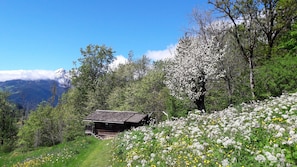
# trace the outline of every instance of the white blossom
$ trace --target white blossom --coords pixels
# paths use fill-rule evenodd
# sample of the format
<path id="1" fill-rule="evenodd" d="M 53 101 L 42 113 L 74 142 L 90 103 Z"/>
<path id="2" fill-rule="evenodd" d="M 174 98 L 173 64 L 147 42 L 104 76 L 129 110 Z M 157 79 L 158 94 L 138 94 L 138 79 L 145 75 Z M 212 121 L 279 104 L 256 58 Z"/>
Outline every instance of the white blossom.
<path id="1" fill-rule="evenodd" d="M 187 36 L 181 39 L 176 50 L 174 59 L 170 63 L 167 68 L 166 80 L 165 83 L 170 90 L 172 95 L 181 98 L 185 95 L 189 97 L 193 101 L 200 98 L 200 96 L 205 95 L 204 84 L 210 79 L 215 79 L 224 75 L 224 72 L 219 69 L 217 63 L 223 58 L 224 54 L 224 49 L 219 42 L 215 40 L 215 37 L 210 37 L 209 39 L 205 40 L 200 37 L 191 37 Z"/>

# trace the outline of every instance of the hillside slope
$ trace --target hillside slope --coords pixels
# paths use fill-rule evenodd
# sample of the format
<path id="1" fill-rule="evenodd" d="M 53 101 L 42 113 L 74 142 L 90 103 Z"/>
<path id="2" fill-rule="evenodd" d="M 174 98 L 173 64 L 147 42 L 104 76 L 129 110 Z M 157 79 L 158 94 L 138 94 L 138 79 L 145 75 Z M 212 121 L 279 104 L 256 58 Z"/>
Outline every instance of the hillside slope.
<path id="1" fill-rule="evenodd" d="M 114 153 L 113 166 L 172 166 L 176 167 L 189 166 L 289 166 L 297 166 L 297 93 L 283 96 L 259 102 L 254 102 L 250 104 L 243 104 L 236 107 L 230 107 L 222 111 L 215 112 L 211 114 L 203 114 L 198 111 L 191 112 L 186 118 L 182 118 L 174 121 L 167 121 L 157 125 L 138 128 L 124 133 L 117 139 Z"/>
<path id="2" fill-rule="evenodd" d="M 93 137 L 84 137 L 78 138 L 74 141 L 66 142 L 50 147 L 35 148 L 37 149 L 32 151 L 26 152 L 20 152 L 16 150 L 14 152 L 6 154 L 0 154 L 0 167 L 11 167 L 9 166 L 27 167 L 39 166 L 54 167 L 66 166 L 73 167 L 92 167 L 90 166 L 102 167 L 109 166 L 110 161 L 111 157 L 111 147 L 109 144 L 112 142 L 109 140 L 99 140 Z"/>

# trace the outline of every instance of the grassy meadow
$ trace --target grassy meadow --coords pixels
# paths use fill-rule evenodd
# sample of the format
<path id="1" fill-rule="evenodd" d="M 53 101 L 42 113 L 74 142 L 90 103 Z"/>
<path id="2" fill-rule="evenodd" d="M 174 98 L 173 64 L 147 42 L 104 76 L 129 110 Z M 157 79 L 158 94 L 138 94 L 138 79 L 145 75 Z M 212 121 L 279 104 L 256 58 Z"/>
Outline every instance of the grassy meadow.
<path id="1" fill-rule="evenodd" d="M 0 166 L 5 167 L 32 167 L 36 166 L 49 167 L 62 167 L 66 166 L 73 167 L 82 167 L 101 166 L 103 167 L 108 166 L 111 156 L 109 147 L 110 140 L 98 140 L 93 137 L 81 137 L 74 141 L 60 144 L 52 147 L 48 147 L 38 148 L 37 150 L 26 152 L 15 151 L 9 154 L 4 154 L 0 155 Z"/>
<path id="2" fill-rule="evenodd" d="M 157 166 L 188 167 L 208 166 L 221 167 L 275 166 L 281 167 L 290 166 L 297 166 L 297 93 L 289 95 L 282 95 L 281 97 L 273 98 L 264 101 L 245 104 L 235 107 L 230 107 L 218 112 L 214 112 L 210 114 L 206 114 L 195 111 L 191 112 L 187 117 L 173 121 L 166 121 L 157 125 L 137 128 L 122 134 L 115 140 L 113 159 L 113 166 L 148 166 L 153 167 Z"/>

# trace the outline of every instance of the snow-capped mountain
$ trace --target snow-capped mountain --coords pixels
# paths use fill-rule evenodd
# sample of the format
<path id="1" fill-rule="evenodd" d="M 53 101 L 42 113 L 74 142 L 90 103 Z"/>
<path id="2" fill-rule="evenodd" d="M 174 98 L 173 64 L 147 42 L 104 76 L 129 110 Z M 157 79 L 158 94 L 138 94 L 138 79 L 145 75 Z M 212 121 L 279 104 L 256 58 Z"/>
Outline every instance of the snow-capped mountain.
<path id="1" fill-rule="evenodd" d="M 54 71 L 48 70 L 14 70 L 4 71 L 0 71 L 0 82 L 2 82 L 14 80 L 35 81 L 38 80 L 54 80 L 59 82 L 60 86 L 66 87 L 70 87 L 71 78 L 69 72 L 62 68 L 61 68 Z"/>
<path id="2" fill-rule="evenodd" d="M 59 83 L 61 87 L 69 88 L 71 85 L 71 77 L 69 72 L 62 68 L 61 68 L 55 71 L 55 80 L 59 82 L 57 83 Z"/>
<path id="3" fill-rule="evenodd" d="M 65 91 L 66 92 L 71 86 L 71 77 L 69 72 L 62 68 L 54 71 L 40 70 L 22 70 L 4 71 L 0 71 L 0 91 L 6 91 L 10 92 L 10 100 L 22 108 L 24 108 L 27 110 L 35 109 L 38 104 L 43 101 L 47 101 L 51 99 L 55 95 L 54 105 L 56 105 L 59 99 Z M 55 91 L 53 92 L 54 88 L 55 86 Z"/>

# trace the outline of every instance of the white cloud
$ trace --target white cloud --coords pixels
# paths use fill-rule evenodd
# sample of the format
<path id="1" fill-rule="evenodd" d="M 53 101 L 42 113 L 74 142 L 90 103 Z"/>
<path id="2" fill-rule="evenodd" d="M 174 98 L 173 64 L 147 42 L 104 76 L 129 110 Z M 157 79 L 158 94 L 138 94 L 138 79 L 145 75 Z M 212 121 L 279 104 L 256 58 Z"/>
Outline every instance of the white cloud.
<path id="1" fill-rule="evenodd" d="M 0 80 L 1 82 L 5 81 L 18 79 L 25 80 L 33 80 L 50 79 L 55 79 L 55 71 L 43 70 L 11 70 L 7 71 L 0 71 Z"/>
<path id="2" fill-rule="evenodd" d="M 41 80 L 48 79 L 55 80 L 57 76 L 56 71 L 46 70 L 2 70 L 4 71 L 0 71 L 0 82 L 1 82 L 18 79 L 25 80 Z M 163 60 L 167 58 L 171 58 L 173 57 L 173 53 L 176 47 L 176 45 L 170 45 L 164 50 L 151 50 L 147 51 L 146 55 L 151 59 L 154 60 Z M 128 59 L 121 55 L 118 55 L 110 66 L 112 68 L 110 69 L 114 69 L 120 64 L 124 64 L 128 62 Z"/>
<path id="3" fill-rule="evenodd" d="M 56 77 L 61 77 L 59 73 L 62 73 L 58 71 L 62 69 L 59 69 L 55 71 L 47 70 L 6 70 L 0 71 L 0 82 L 19 79 L 22 80 L 47 80 L 45 79 L 55 80 L 58 78 Z M 116 68 L 119 64 L 124 64 L 128 61 L 124 56 L 120 55 L 119 54 L 111 65 L 110 65 L 112 69 Z"/>
<path id="4" fill-rule="evenodd" d="M 155 61 L 158 60 L 162 60 L 170 58 L 173 58 L 174 56 L 174 52 L 176 48 L 177 44 L 173 45 L 171 45 L 167 46 L 167 48 L 163 50 L 150 50 L 146 52 L 148 53 L 144 54 L 149 57 L 151 59 Z"/>
<path id="5" fill-rule="evenodd" d="M 124 64 L 128 62 L 128 58 L 127 60 L 124 56 L 120 55 L 117 55 L 119 56 L 116 56 L 115 60 L 110 64 L 111 69 L 116 69 L 114 68 L 118 67 L 119 64 Z"/>

